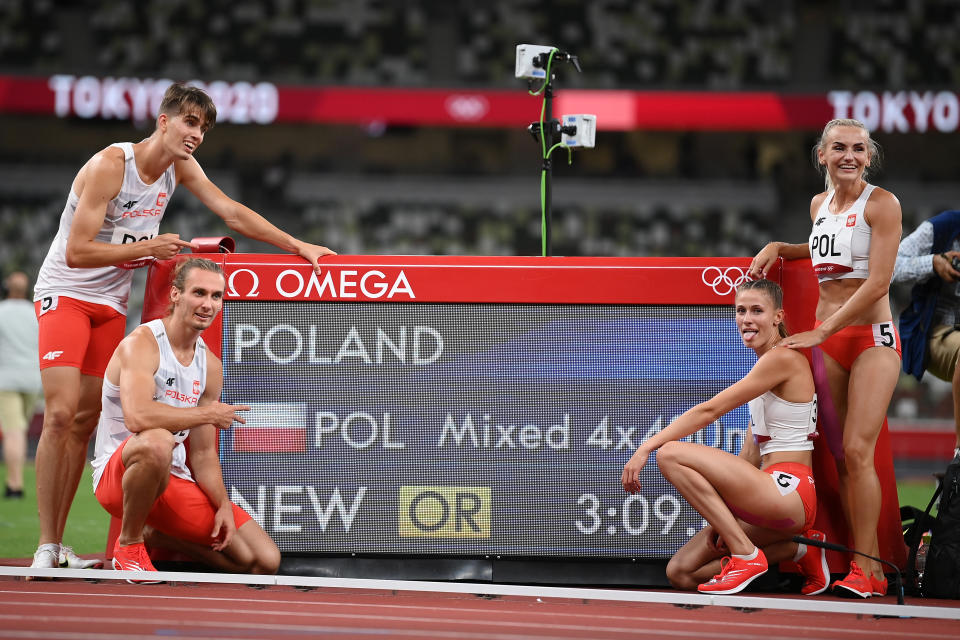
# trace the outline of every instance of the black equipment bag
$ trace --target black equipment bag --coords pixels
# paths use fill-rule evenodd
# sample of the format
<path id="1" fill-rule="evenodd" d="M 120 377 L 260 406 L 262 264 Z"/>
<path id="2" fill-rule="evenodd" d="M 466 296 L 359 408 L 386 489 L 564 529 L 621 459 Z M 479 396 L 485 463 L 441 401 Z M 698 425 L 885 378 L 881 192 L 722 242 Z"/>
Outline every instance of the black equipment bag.
<path id="1" fill-rule="evenodd" d="M 960 462 L 956 459 L 947 466 L 942 483 L 942 494 L 927 556 L 922 581 L 922 592 L 925 597 L 960 599 Z"/>

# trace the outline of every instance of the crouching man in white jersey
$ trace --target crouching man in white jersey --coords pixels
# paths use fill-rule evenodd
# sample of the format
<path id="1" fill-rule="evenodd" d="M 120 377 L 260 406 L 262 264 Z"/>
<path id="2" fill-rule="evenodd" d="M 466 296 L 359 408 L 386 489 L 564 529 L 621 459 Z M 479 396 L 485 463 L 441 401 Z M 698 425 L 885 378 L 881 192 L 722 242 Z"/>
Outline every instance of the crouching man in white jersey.
<path id="1" fill-rule="evenodd" d="M 123 337 L 133 269 L 157 259 L 170 259 L 190 245 L 174 233 L 160 233 L 160 222 L 177 185 L 185 186 L 233 231 L 291 252 L 310 262 L 319 274 L 319 259 L 333 251 L 297 239 L 277 228 L 262 216 L 224 194 L 205 174 L 193 155 L 216 120 L 216 108 L 208 95 L 198 88 L 173 83 L 163 97 L 153 134 L 142 142 L 113 144 L 94 155 L 75 175 L 61 218 L 59 228 L 40 271 L 35 289 L 35 307 L 39 322 L 39 358 L 45 402 L 44 422 L 36 456 L 37 496 L 40 528 L 39 543 L 32 567 L 49 569 L 63 563 L 71 567 L 87 567 L 97 561 L 82 560 L 61 544 L 67 517 L 83 471 L 89 439 L 98 421 L 102 380 L 106 363 Z"/>
<path id="2" fill-rule="evenodd" d="M 255 520 L 229 500 L 223 481 L 216 445 L 218 429 L 228 429 L 234 420 L 244 423 L 238 413 L 250 407 L 220 403 L 223 364 L 209 352 L 200 336 L 221 310 L 225 284 L 221 267 L 208 259 L 191 258 L 178 265 L 170 291 L 172 309 L 165 318 L 145 323 L 125 337 L 108 362 L 103 385 L 103 408 L 97 430 L 93 480 L 96 498 L 112 516 L 122 518 L 122 527 L 113 551 L 113 567 L 120 570 L 155 571 L 144 545 L 145 531 L 148 544 L 174 549 L 225 572 L 275 574 L 281 561 L 277 547 Z M 189 452 L 183 444 L 189 439 Z"/>

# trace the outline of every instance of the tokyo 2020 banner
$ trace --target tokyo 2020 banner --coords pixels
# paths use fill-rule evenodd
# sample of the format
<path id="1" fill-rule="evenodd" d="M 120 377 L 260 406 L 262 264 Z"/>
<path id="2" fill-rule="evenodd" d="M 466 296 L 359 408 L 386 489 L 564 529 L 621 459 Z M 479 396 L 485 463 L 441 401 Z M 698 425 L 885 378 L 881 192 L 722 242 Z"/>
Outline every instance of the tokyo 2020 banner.
<path id="1" fill-rule="evenodd" d="M 857 118 L 872 130 L 900 133 L 953 133 L 960 127 L 960 96 L 954 91 L 919 89 L 888 91 L 857 91 L 835 90 L 812 94 L 760 92 L 591 90 L 562 90 L 554 105 L 554 113 L 595 113 L 599 130 L 753 131 L 818 130 L 831 118 Z M 519 85 L 516 91 L 487 89 L 279 86 L 269 82 L 227 82 L 216 79 L 197 79 L 190 82 L 207 90 L 218 108 L 218 121 L 239 124 L 304 123 L 378 126 L 521 127 L 539 117 L 540 105 Z M 172 80 L 161 78 L 75 76 L 63 74 L 46 77 L 0 76 L 0 113 L 43 114 L 64 118 L 153 121 L 163 93 Z"/>

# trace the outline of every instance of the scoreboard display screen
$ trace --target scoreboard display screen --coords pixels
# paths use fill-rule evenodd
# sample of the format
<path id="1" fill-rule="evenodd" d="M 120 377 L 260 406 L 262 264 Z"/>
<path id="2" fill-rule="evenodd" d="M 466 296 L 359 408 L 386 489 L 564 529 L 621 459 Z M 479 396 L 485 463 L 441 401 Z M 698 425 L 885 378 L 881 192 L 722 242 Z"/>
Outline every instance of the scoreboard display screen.
<path id="1" fill-rule="evenodd" d="M 627 495 L 620 485 L 621 470 L 638 445 L 681 413 L 746 375 L 756 357 L 741 344 L 730 304 L 566 304 L 304 300 L 234 299 L 229 294 L 221 318 L 224 402 L 251 406 L 244 423 L 222 432 L 220 448 L 225 482 L 231 498 L 252 514 L 285 553 L 624 558 L 667 558 L 703 526 L 703 520 L 660 474 L 653 455 L 643 471 L 643 492 Z M 690 438 L 737 454 L 749 423 L 746 407 L 741 407 Z"/>
<path id="2" fill-rule="evenodd" d="M 326 256 L 316 269 L 293 255 L 205 254 L 223 266 L 226 283 L 223 310 L 202 338 L 223 363 L 223 401 L 250 406 L 243 423 L 221 432 L 219 444 L 224 480 L 231 499 L 249 512 L 280 547 L 292 571 L 318 571 L 333 575 L 381 576 L 384 570 L 421 578 L 561 581 L 576 579 L 633 584 L 638 579 L 663 580 L 660 565 L 705 524 L 662 475 L 652 455 L 642 473 L 642 491 L 630 496 L 620 486 L 621 471 L 640 443 L 668 425 L 673 418 L 745 376 L 756 359 L 737 334 L 733 309 L 735 288 L 746 279 L 747 258 L 585 258 L 403 256 Z M 818 292 L 808 259 L 775 265 L 768 277 L 784 285 L 787 320 L 795 332 L 811 328 Z M 876 458 L 884 495 L 879 532 L 882 556 L 905 562 L 889 439 L 885 427 L 878 438 Z M 836 540 L 848 536 L 836 487 L 836 466 L 827 447 L 815 448 L 813 469 L 819 486 L 817 528 Z M 748 408 L 740 407 L 688 439 L 737 454 L 748 427 Z M 163 317 L 168 307 L 173 268 L 180 259 L 155 262 L 149 269 L 142 321 Z M 830 559 L 833 572 L 846 570 L 844 557 Z"/>

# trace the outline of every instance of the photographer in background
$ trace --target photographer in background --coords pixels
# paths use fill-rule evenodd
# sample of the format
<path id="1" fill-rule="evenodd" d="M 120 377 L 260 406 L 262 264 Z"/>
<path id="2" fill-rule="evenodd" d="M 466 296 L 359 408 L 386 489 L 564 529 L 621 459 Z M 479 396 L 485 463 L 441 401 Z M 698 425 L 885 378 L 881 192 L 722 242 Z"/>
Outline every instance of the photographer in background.
<path id="1" fill-rule="evenodd" d="M 37 363 L 38 325 L 32 303 L 29 299 L 30 290 L 28 277 L 24 272 L 16 271 L 8 275 L 3 284 L 7 292 L 6 300 L 0 301 L 0 429 L 2 433 L 3 457 L 6 469 L 4 498 L 9 499 L 19 499 L 24 498 L 23 473 L 27 450 L 27 433 L 41 390 L 40 370 Z"/>
<path id="2" fill-rule="evenodd" d="M 952 382 L 955 425 L 957 438 L 954 459 L 960 458 L 960 369 L 957 365 L 960 354 L 960 210 L 947 210 L 921 223 L 915 231 L 901 241 L 891 283 L 913 283 L 910 305 L 901 313 L 899 326 L 903 348 L 903 370 L 920 380 L 926 370 L 941 379 Z"/>

